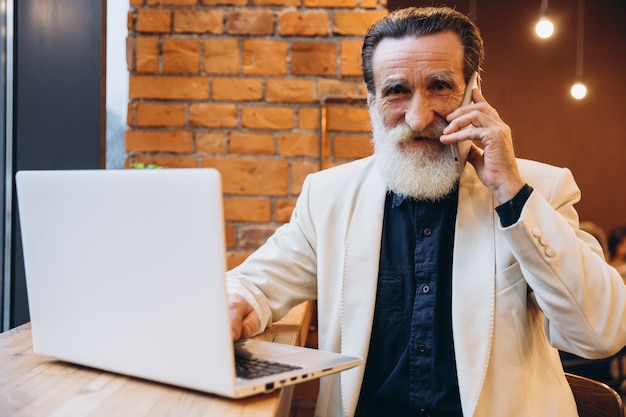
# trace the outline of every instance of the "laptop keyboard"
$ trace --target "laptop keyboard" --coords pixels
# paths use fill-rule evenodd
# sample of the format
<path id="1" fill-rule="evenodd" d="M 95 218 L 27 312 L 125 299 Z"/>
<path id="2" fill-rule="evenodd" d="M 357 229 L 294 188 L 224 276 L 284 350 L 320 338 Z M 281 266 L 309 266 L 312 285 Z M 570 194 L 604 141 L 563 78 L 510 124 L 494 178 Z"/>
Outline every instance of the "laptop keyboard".
<path id="1" fill-rule="evenodd" d="M 236 376 L 245 379 L 253 379 L 276 374 L 292 370 L 301 369 L 301 367 L 249 357 L 236 355 Z"/>

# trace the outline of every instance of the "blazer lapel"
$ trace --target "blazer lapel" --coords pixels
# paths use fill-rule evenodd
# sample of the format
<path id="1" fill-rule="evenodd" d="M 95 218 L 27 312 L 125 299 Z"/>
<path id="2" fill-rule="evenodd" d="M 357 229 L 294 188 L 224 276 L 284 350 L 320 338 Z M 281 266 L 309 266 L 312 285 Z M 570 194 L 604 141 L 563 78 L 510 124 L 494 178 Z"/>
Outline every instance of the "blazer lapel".
<path id="1" fill-rule="evenodd" d="M 493 331 L 495 271 L 495 238 L 497 217 L 494 212 L 494 202 L 491 194 L 478 179 L 473 168 L 468 164 L 460 182 L 453 262 L 453 301 L 452 305 L 453 329 L 457 369 L 463 409 L 468 416 L 473 415 L 486 374 Z M 373 166 L 362 188 L 364 192 L 358 197 L 346 242 L 343 280 L 341 349 L 343 353 L 367 358 L 374 312 L 385 196 L 386 190 L 378 171 Z M 350 396 L 344 391 L 347 387 L 359 391 L 364 372 L 364 365 L 340 373 L 344 411 L 354 409 L 358 396 Z"/>
<path id="2" fill-rule="evenodd" d="M 374 164 L 362 188 L 363 192 L 358 196 L 346 243 L 343 279 L 341 349 L 343 353 L 354 355 L 366 359 L 369 345 L 375 304 L 385 197 L 386 188 Z M 341 382 L 342 390 L 348 388 L 359 390 L 364 372 L 364 365 L 341 373 Z M 344 409 L 355 409 L 358 395 L 352 398 L 344 392 L 342 396 L 344 400 Z"/>
<path id="3" fill-rule="evenodd" d="M 472 166 L 468 164 L 460 181 L 453 261 L 452 322 L 459 386 L 464 415 L 473 416 L 486 375 L 492 342 L 494 322 L 496 234 L 498 220 L 494 210 L 494 201 L 491 193 L 479 180 Z"/>

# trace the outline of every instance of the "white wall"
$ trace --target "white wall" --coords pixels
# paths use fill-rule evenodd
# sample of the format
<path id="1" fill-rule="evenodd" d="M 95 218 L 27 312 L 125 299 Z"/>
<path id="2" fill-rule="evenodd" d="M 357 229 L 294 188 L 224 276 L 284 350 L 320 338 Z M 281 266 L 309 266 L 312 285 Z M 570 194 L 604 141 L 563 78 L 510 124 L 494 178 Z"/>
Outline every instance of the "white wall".
<path id="1" fill-rule="evenodd" d="M 125 152 L 124 147 L 124 133 L 126 129 L 126 118 L 128 98 L 128 74 L 126 60 L 127 15 L 129 8 L 129 0 L 107 0 L 107 25 L 106 66 L 106 107 L 107 115 L 106 138 L 106 168 L 116 169 L 124 167 Z"/>

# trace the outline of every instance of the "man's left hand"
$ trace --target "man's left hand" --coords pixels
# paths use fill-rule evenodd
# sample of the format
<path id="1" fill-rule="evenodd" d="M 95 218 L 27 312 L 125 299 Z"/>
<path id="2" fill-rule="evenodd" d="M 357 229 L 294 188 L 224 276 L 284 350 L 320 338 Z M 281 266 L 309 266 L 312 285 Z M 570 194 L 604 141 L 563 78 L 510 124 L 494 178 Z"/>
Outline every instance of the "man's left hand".
<path id="1" fill-rule="evenodd" d="M 441 137 L 441 143 L 450 144 L 466 140 L 481 142 L 482 149 L 472 144 L 468 160 L 476 169 L 479 179 L 491 190 L 497 201 L 501 204 L 512 199 L 523 186 L 524 182 L 520 176 L 515 158 L 510 127 L 502 120 L 496 110 L 487 102 L 478 89 L 474 89 L 472 93 L 473 103 L 459 108 L 450 113 L 446 118 L 449 123 Z"/>

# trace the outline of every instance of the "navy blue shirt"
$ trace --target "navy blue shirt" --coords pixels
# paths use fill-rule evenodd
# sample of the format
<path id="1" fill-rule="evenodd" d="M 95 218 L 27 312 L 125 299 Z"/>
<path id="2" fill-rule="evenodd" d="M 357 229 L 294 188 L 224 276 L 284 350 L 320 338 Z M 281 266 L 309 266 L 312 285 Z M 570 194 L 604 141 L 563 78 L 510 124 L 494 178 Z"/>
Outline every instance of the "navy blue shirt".
<path id="1" fill-rule="evenodd" d="M 461 410 L 452 337 L 451 312 L 451 285 L 454 232 L 458 195 L 456 189 L 449 197 L 437 202 L 419 201 L 391 193 L 387 193 L 383 224 L 378 286 L 371 342 L 359 406 L 360 415 L 367 408 L 367 416 L 388 416 L 417 415 L 423 410 L 429 413 L 442 413 L 461 416 Z"/>
<path id="2" fill-rule="evenodd" d="M 438 202 L 417 201 L 389 192 L 385 202 L 377 293 L 372 335 L 364 379 L 356 415 L 371 417 L 392 415 L 396 417 L 425 415 L 430 414 L 449 417 L 462 416 L 454 354 L 451 313 L 452 264 L 458 192 L 456 188 L 451 195 Z M 526 184 L 513 199 L 496 208 L 502 227 L 510 226 L 518 220 L 522 210 L 533 189 Z"/>

